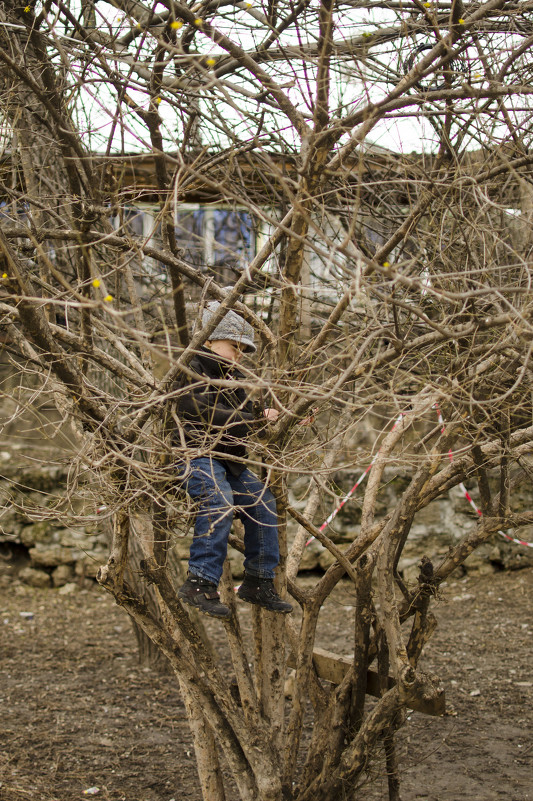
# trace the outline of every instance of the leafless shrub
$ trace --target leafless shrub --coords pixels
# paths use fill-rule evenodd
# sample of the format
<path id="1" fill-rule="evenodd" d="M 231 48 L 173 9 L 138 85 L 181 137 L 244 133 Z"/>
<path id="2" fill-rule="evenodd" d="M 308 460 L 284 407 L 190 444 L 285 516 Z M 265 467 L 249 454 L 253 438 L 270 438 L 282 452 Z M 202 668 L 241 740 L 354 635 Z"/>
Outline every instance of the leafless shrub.
<path id="1" fill-rule="evenodd" d="M 495 531 L 531 524 L 533 517 L 513 505 L 513 491 L 527 478 L 522 459 L 532 448 L 531 377 L 532 324 L 531 263 L 531 5 L 524 3 L 337 3 L 200 4 L 54 1 L 24 6 L 9 0 L 0 9 L 0 78 L 2 127 L 0 319 L 5 352 L 53 398 L 62 416 L 75 427 L 78 457 L 72 471 L 71 497 L 80 471 L 89 476 L 95 503 L 105 504 L 115 529 L 109 559 L 99 579 L 168 659 L 178 678 L 190 717 L 205 800 L 223 800 L 222 755 L 244 800 L 352 798 L 377 749 L 385 743 L 391 799 L 398 797 L 393 735 L 409 705 L 438 712 L 442 692 L 437 680 L 417 667 L 424 645 L 435 627 L 430 601 L 449 574 Z M 168 569 L 172 524 L 188 513 L 174 483 L 174 461 L 193 454 L 170 444 L 177 381 L 211 331 L 193 326 L 200 298 L 216 298 L 246 317 L 261 340 L 261 358 L 246 366 L 245 385 L 283 412 L 267 438 L 250 448 L 250 464 L 265 471 L 278 500 L 282 557 L 279 580 L 301 607 L 301 623 L 255 614 L 253 671 L 236 612 L 226 625 L 234 675 L 222 668 L 179 603 Z M 416 513 L 467 478 L 477 484 L 483 515 L 474 531 L 437 564 L 423 557 L 417 586 L 405 586 L 396 569 Z M 235 266 L 231 291 L 224 291 L 215 268 L 194 260 L 176 234 L 180 211 L 192 200 L 244 211 L 262 234 L 256 254 Z M 357 600 L 352 664 L 339 676 L 339 660 L 320 660 L 314 646 L 321 606 L 344 575 L 352 579 Z M 335 504 L 330 482 L 335 471 L 374 460 L 364 490 L 361 522 L 347 548 L 338 548 L 318 525 Z M 298 585 L 298 563 L 310 534 L 334 554 L 336 561 L 310 590 Z M 376 504 L 385 466 L 398 465 L 409 478 L 395 508 L 377 517 Z M 423 138 L 424 155 L 395 154 L 370 142 L 397 126 L 398 137 Z M 143 581 L 153 588 L 151 602 L 124 579 L 130 559 L 141 552 Z M 135 230 L 129 209 L 144 202 L 155 207 L 155 231 Z M 305 510 L 292 509 L 287 492 L 296 477 L 307 479 Z M 297 674 L 288 708 L 283 693 L 288 654 Z M 304 716 L 313 717 L 312 737 L 303 745 Z M 230 575 L 226 574 L 224 596 L 234 609 Z M 287 518 L 299 525 L 292 541 L 287 542 Z M 313 428 L 297 425 L 316 409 Z"/>

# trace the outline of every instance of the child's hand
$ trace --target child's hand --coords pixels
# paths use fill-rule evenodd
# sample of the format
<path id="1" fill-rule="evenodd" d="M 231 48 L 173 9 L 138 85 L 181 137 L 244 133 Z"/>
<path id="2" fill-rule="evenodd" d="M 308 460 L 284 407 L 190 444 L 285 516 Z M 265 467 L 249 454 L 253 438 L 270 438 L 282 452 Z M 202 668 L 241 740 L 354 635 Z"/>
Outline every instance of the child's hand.
<path id="1" fill-rule="evenodd" d="M 278 410 L 274 408 L 264 408 L 263 413 L 264 417 L 271 422 L 276 422 L 279 416 L 279 410 Z"/>

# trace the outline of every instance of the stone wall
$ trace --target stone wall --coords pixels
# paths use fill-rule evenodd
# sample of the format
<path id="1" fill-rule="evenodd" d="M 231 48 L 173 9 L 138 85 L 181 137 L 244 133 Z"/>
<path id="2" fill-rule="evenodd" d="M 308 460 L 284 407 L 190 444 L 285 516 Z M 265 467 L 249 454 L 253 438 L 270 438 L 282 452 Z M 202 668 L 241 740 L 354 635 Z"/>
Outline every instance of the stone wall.
<path id="1" fill-rule="evenodd" d="M 0 451 L 0 543 L 4 543 L 4 550 L 16 545 L 19 555 L 23 553 L 26 563 L 19 572 L 19 579 L 36 586 L 61 586 L 94 578 L 99 566 L 106 562 L 108 539 L 105 520 L 101 520 L 96 512 L 89 514 L 90 522 L 85 526 L 60 524 L 54 516 L 53 509 L 63 495 L 67 477 L 65 467 L 33 468 L 10 465 Z M 434 502 L 417 515 L 399 565 L 400 571 L 406 580 L 414 582 L 418 573 L 417 566 L 422 556 L 428 556 L 436 565 L 453 545 L 476 527 L 476 515 L 458 488 L 454 488 L 447 496 Z M 498 533 L 468 558 L 465 570 L 481 573 L 533 565 L 533 549 L 510 543 Z M 338 544 L 350 542 L 359 531 L 362 493 L 360 489 L 345 505 L 326 532 Z M 385 475 L 384 485 L 378 496 L 377 515 L 384 515 L 396 502 L 408 479 L 392 473 Z M 301 567 L 302 571 L 325 570 L 334 560 L 330 553 L 314 540 L 306 549 Z M 173 553 L 181 560 L 187 560 L 191 540 L 190 527 L 187 536 L 177 527 L 172 533 Z M 340 497 L 350 489 L 357 475 L 346 472 L 337 477 L 337 489 Z M 533 492 L 528 487 L 513 499 L 514 507 L 531 508 Z M 233 549 L 229 551 L 234 578 L 242 576 L 243 556 Z M 297 483 L 291 493 L 291 503 L 302 511 L 305 506 L 303 481 L 300 488 Z M 533 540 L 533 525 L 519 532 L 520 539 Z M 47 508 L 48 520 L 37 520 L 37 507 Z M 321 513 L 326 517 L 332 507 L 330 498 Z M 294 535 L 297 525 L 289 521 L 289 538 Z"/>
<path id="2" fill-rule="evenodd" d="M 462 491 L 456 487 L 420 511 L 416 516 L 399 564 L 399 571 L 407 581 L 417 580 L 418 564 L 422 556 L 428 556 L 436 566 L 450 549 L 476 528 L 478 517 L 467 501 Z M 465 562 L 464 571 L 486 573 L 504 569 L 516 569 L 533 565 L 533 549 L 512 543 L 499 534 L 493 534 L 488 542 L 478 548 Z M 325 532 L 336 544 L 345 545 L 359 533 L 363 487 L 359 487 Z M 385 515 L 395 504 L 408 483 L 408 476 L 399 474 L 397 470 L 386 470 L 376 506 L 376 518 Z M 306 550 L 302 564 L 304 570 L 326 569 L 334 562 L 334 557 L 314 540 Z M 339 499 L 350 491 L 361 471 L 345 472 L 335 478 Z M 520 510 L 530 510 L 533 504 L 533 487 L 529 486 L 513 496 L 513 508 Z M 521 529 L 516 536 L 523 540 L 533 542 L 533 525 Z M 292 504 L 301 511 L 305 508 L 306 499 L 298 500 L 298 489 L 296 486 Z M 331 499 L 322 511 L 323 517 L 318 523 L 327 518 L 334 505 Z M 295 531 L 296 527 L 294 523 L 289 525 L 290 534 Z M 306 490 L 302 482 L 301 495 Z M 474 488 L 472 494 L 477 495 Z"/>
<path id="3" fill-rule="evenodd" d="M 19 546 L 10 550 L 19 557 L 19 562 L 28 562 L 19 572 L 19 579 L 35 586 L 62 586 L 75 580 L 94 579 L 99 566 L 106 561 L 108 539 L 104 530 L 97 519 L 85 526 L 71 526 L 60 524 L 54 514 L 53 509 L 63 496 L 67 478 L 65 467 L 33 468 L 8 465 L 0 452 L 0 543 L 4 543 L 4 552 L 9 556 L 10 546 Z M 39 520 L 38 508 L 42 508 L 49 519 Z"/>

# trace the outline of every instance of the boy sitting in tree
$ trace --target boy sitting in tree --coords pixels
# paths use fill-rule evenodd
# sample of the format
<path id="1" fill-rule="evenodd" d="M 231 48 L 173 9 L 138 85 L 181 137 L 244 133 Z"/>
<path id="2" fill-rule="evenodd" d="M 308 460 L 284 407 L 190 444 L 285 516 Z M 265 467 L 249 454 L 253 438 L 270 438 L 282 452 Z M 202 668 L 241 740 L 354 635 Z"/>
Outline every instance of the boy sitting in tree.
<path id="1" fill-rule="evenodd" d="M 264 408 L 258 418 L 242 383 L 244 377 L 236 367 L 245 352 L 255 353 L 253 328 L 234 311 L 229 311 L 213 331 L 210 338 L 191 361 L 190 368 L 202 378 L 189 382 L 189 391 L 179 397 L 178 414 L 182 422 L 185 445 L 194 450 L 195 456 L 190 461 L 179 464 L 179 481 L 198 507 L 193 540 L 190 551 L 188 578 L 177 593 L 182 601 L 213 617 L 226 618 L 231 614 L 227 606 L 221 603 L 217 589 L 222 573 L 234 513 L 236 508 L 244 526 L 245 576 L 237 594 L 240 599 L 274 612 L 287 613 L 292 611 L 291 604 L 281 599 L 274 588 L 274 571 L 279 562 L 276 504 L 273 495 L 245 464 L 247 436 L 269 421 L 275 421 L 280 413 L 274 408 Z M 203 314 L 204 327 L 216 311 L 220 303 L 209 303 Z"/>

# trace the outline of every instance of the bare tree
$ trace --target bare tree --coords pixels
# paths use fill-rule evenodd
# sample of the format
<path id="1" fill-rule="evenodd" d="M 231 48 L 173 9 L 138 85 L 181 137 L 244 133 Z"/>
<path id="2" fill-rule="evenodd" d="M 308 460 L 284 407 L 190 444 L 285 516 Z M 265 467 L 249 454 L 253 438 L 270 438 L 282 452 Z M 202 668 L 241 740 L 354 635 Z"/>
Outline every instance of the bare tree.
<path id="1" fill-rule="evenodd" d="M 533 519 L 513 506 L 514 491 L 528 478 L 527 459 L 533 440 L 531 397 L 532 303 L 531 278 L 531 3 L 480 3 L 319 2 L 269 3 L 73 2 L 58 0 L 24 6 L 9 0 L 0 8 L 0 71 L 3 142 L 0 317 L 8 355 L 39 380 L 77 434 L 71 490 L 106 506 L 114 530 L 109 559 L 98 579 L 166 657 L 180 682 L 193 734 L 205 801 L 223 801 L 222 759 L 243 799 L 313 801 L 357 796 L 358 786 L 381 748 L 385 753 L 391 800 L 399 796 L 394 734 L 409 707 L 436 713 L 443 709 L 440 681 L 419 667 L 420 656 L 437 623 L 429 606 L 440 586 L 477 546 L 500 530 L 518 529 Z M 228 570 L 222 595 L 234 613 L 225 625 L 231 671 L 181 605 L 171 571 L 174 522 L 191 513 L 176 488 L 174 462 L 193 455 L 170 439 L 180 424 L 174 408 L 192 357 L 230 307 L 253 324 L 261 343 L 261 362 L 246 365 L 244 386 L 281 410 L 279 421 L 250 449 L 249 464 L 264 472 L 277 498 L 282 559 L 278 580 L 302 610 L 293 621 L 255 612 L 253 643 L 242 633 Z M 225 291 L 214 270 L 189 258 L 176 233 L 182 205 L 193 197 L 248 212 L 259 234 L 259 248 Z M 419 580 L 411 587 L 398 575 L 398 563 L 417 512 L 466 480 L 478 489 L 482 514 L 474 531 L 438 560 L 422 552 Z M 343 576 L 352 581 L 356 600 L 352 659 L 344 662 L 314 648 L 322 606 Z M 338 504 L 334 476 L 373 462 L 361 499 L 361 519 L 347 547 L 337 546 L 320 523 Z M 308 537 L 314 537 L 334 556 L 335 562 L 312 587 L 299 584 L 298 568 Z M 142 200 L 145 165 L 153 169 L 154 231 L 135 235 L 128 225 L 128 209 Z M 395 507 L 378 516 L 376 506 L 386 469 L 408 477 Z M 394 154 L 378 145 L 384 135 L 422 140 L 423 155 Z M 199 327 L 194 309 L 207 297 L 222 301 L 209 326 Z M 283 697 L 288 662 L 297 670 L 291 699 Z M 127 574 L 139 550 L 142 582 L 134 587 Z M 297 478 L 305 509 L 289 501 Z M 312 430 L 297 424 L 311 412 L 317 419 Z M 231 544 L 243 548 L 238 529 Z"/>

